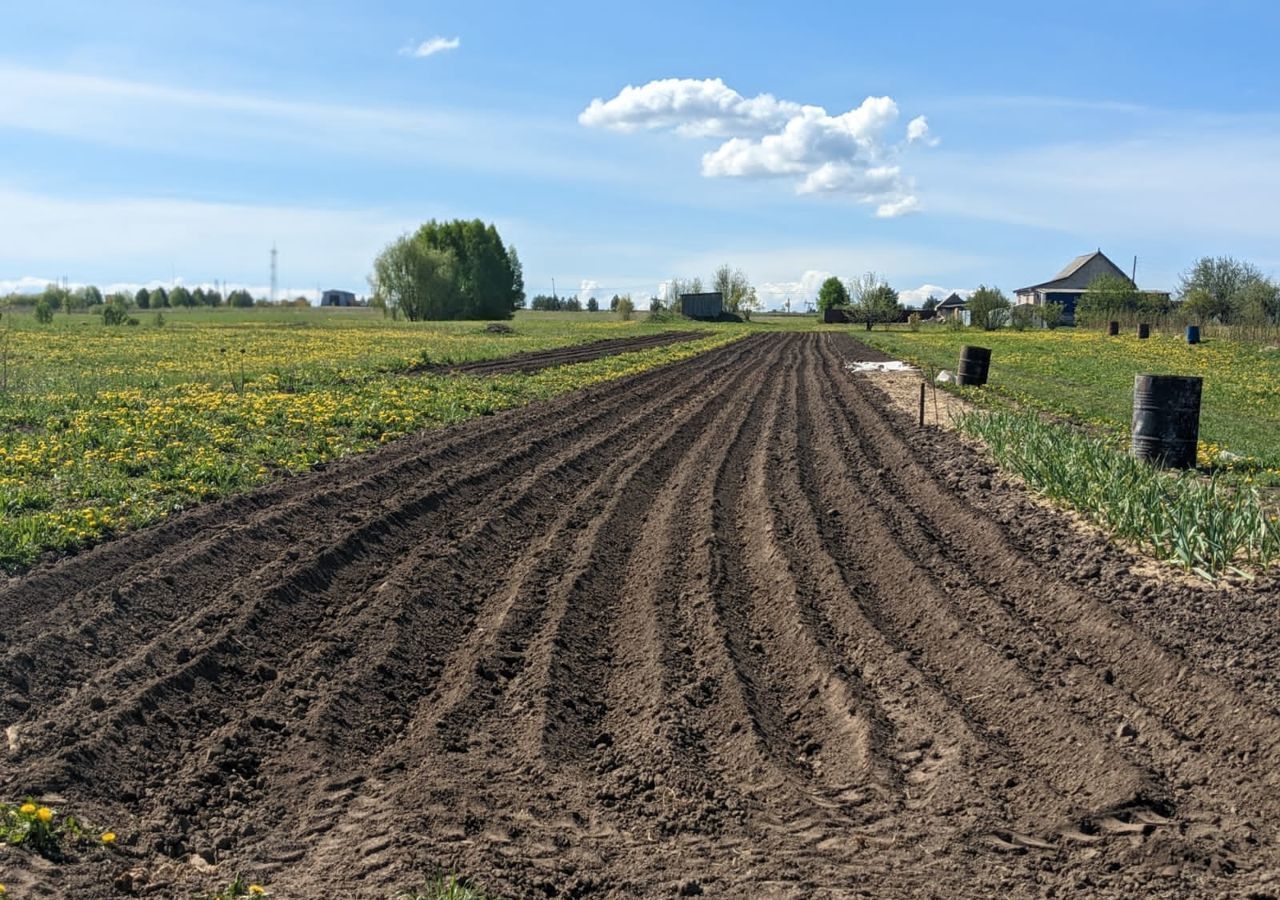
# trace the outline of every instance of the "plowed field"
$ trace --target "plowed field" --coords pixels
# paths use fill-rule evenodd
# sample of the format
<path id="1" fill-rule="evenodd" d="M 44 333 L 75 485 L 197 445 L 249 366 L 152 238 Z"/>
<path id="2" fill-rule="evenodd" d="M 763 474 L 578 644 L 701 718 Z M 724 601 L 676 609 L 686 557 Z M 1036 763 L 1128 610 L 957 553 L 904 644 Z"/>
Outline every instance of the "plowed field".
<path id="1" fill-rule="evenodd" d="M 481 376 L 515 373 L 528 373 L 555 366 L 576 364 L 622 353 L 638 351 L 696 339 L 707 335 L 705 331 L 684 331 L 680 332 L 666 332 L 638 337 L 605 339 L 542 351 L 530 351 L 500 358 L 453 365 L 434 365 L 415 368 L 414 372 L 461 374 Z"/>
<path id="2" fill-rule="evenodd" d="M 191 512 L 0 586 L 0 716 L 11 746 L 0 759 L 0 797 L 50 796 L 121 833 L 121 849 L 56 866 L 12 851 L 0 859 L 10 896 L 122 897 L 112 879 L 150 896 L 185 897 L 244 872 L 285 898 L 386 897 L 440 863 L 505 896 L 945 897 L 1270 895 L 1280 862 L 1274 586 L 1207 588 L 1142 574 L 1139 562 L 1031 502 L 949 433 L 918 430 L 845 363 L 870 351 L 834 334 L 769 334 L 584 393 L 399 441 L 315 473 Z"/>

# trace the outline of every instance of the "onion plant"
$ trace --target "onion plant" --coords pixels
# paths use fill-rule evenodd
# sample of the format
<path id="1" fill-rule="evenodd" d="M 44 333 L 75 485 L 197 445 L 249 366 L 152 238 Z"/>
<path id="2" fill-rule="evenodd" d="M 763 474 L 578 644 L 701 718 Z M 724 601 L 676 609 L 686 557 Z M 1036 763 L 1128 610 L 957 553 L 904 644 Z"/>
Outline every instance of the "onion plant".
<path id="1" fill-rule="evenodd" d="M 956 421 L 961 430 L 983 441 L 1001 466 L 1022 478 L 1032 489 L 1057 502 L 1073 507 L 1114 536 L 1153 551 L 1155 555 L 1211 581 L 1228 572 L 1243 575 L 1280 563 L 1280 523 L 1253 486 L 1224 482 L 1192 472 L 1169 472 L 1134 459 L 1104 439 L 1086 434 L 1069 426 L 1043 421 L 1035 413 L 975 411 L 961 414 Z"/>

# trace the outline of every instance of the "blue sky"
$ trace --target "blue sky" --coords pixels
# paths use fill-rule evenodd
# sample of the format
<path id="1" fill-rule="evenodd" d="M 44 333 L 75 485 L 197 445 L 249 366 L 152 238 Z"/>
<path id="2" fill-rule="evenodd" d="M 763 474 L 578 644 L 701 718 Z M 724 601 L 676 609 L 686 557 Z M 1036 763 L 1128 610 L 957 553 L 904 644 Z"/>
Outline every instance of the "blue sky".
<path id="1" fill-rule="evenodd" d="M 1280 6 L 1262 2 L 1177 0 L 1058 4 L 998 3 L 660 3 L 626 6 L 596 3 L 82 3 L 0 4 L 0 291 L 60 278 L 103 285 L 222 281 L 266 290 L 271 244 L 279 246 L 281 289 L 349 288 L 364 293 L 371 260 L 385 243 L 428 218 L 477 217 L 493 221 L 523 257 L 529 294 L 545 291 L 652 294 L 667 277 L 707 276 L 722 261 L 744 269 L 770 305 L 812 295 L 823 276 L 881 272 L 909 299 L 988 283 L 1010 290 L 1049 277 L 1073 256 L 1100 247 L 1126 269 L 1137 254 L 1139 283 L 1167 290 L 1198 255 L 1233 254 L 1280 276 L 1280 114 L 1274 44 Z"/>

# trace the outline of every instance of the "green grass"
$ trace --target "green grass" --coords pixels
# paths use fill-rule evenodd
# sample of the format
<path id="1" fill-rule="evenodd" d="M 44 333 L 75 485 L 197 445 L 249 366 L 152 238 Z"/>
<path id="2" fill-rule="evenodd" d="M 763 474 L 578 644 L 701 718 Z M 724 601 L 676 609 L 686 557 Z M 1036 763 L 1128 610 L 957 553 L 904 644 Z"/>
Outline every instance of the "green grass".
<path id="1" fill-rule="evenodd" d="M 937 369 L 955 370 L 960 349 L 967 343 L 992 349 L 990 381 L 985 389 L 966 393 L 990 406 L 1014 406 L 1051 413 L 1111 435 L 1119 447 L 1129 436 L 1134 375 L 1139 374 L 1197 375 L 1203 377 L 1200 460 L 1204 465 L 1221 462 L 1223 450 L 1245 458 L 1222 465 L 1244 482 L 1280 483 L 1280 350 L 1244 342 L 1217 340 L 1191 347 L 1175 336 L 1157 335 L 1143 342 L 1130 335 L 1112 338 L 1098 331 L 1074 330 L 1012 332 L 953 331 L 934 327 L 915 333 L 904 330 L 853 331 L 854 336 L 898 358 Z"/>
<path id="2" fill-rule="evenodd" d="M 464 879 L 442 873 L 432 877 L 419 889 L 402 892 L 396 895 L 394 900 L 497 900 Z"/>
<path id="3" fill-rule="evenodd" d="M 394 323 L 366 310 L 221 310 L 166 311 L 167 325 L 106 328 L 93 316 L 58 316 L 52 326 L 39 326 L 27 315 L 0 318 L 0 571 L 20 571 L 45 551 L 81 547 L 201 501 L 226 495 L 410 433 L 525 404 L 683 359 L 749 333 L 751 326 L 716 326 L 697 340 L 524 375 L 478 377 L 403 374 L 416 364 L 471 361 L 601 339 L 701 327 L 687 321 L 661 325 L 638 319 L 627 323 L 607 314 L 525 313 L 513 320 L 514 334 L 490 334 L 481 322 Z"/>

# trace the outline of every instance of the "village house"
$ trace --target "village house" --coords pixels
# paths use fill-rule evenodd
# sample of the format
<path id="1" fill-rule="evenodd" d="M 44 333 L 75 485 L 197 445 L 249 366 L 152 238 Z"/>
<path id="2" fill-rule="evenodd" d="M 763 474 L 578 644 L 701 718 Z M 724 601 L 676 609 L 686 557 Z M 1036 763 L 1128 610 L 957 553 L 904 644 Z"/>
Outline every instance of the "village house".
<path id="1" fill-rule="evenodd" d="M 1045 282 L 1016 290 L 1017 305 L 1044 305 L 1048 303 L 1062 304 L 1063 324 L 1074 324 L 1077 303 L 1092 281 L 1101 276 L 1114 276 L 1136 289 L 1133 279 L 1098 249 L 1097 251 L 1077 257 L 1051 279 Z"/>
<path id="2" fill-rule="evenodd" d="M 935 307 L 936 318 L 940 321 L 947 321 L 958 318 L 968 325 L 968 317 L 967 302 L 954 292 Z"/>

